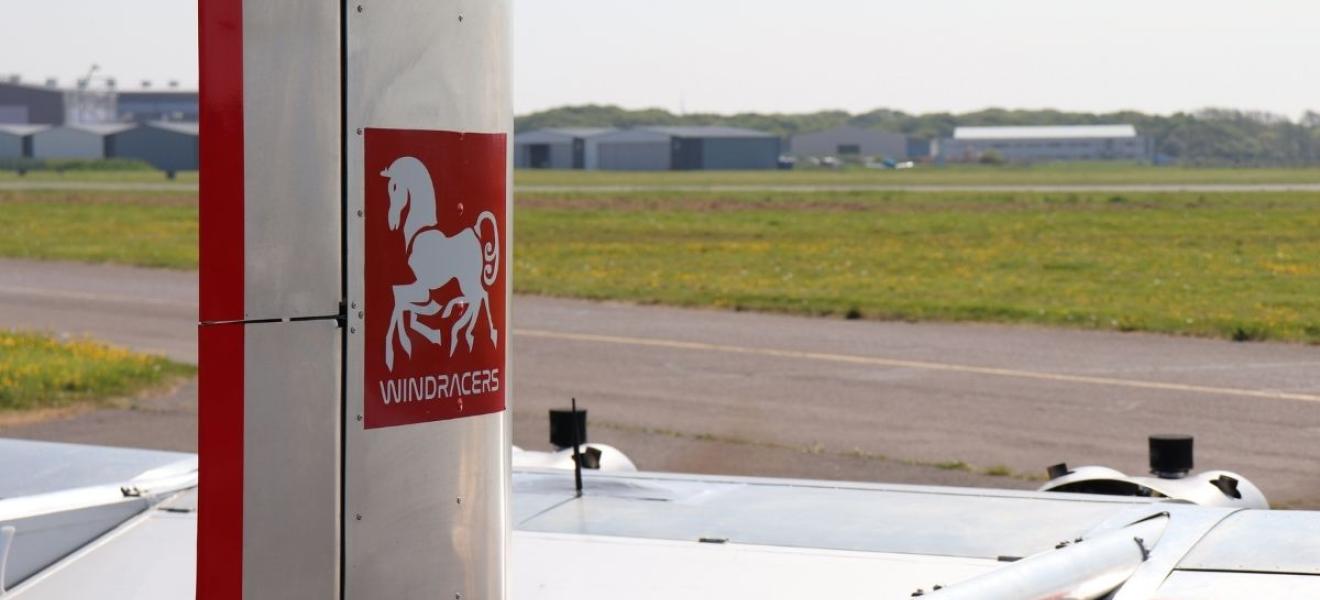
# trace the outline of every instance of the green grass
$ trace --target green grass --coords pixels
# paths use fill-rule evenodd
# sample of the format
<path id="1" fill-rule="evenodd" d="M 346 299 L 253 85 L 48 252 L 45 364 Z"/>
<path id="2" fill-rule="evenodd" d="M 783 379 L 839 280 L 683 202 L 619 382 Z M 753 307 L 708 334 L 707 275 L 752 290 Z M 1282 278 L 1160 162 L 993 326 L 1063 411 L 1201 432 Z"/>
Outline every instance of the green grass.
<path id="1" fill-rule="evenodd" d="M 1230 168 L 1156 167 L 1126 163 L 1061 163 L 1033 165 L 986 166 L 975 165 L 925 166 L 903 171 L 876 170 L 853 167 L 839 170 L 805 169 L 774 171 L 612 172 L 521 170 L 514 174 L 518 186 L 564 186 L 568 187 L 621 186 L 654 187 L 720 185 L 747 186 L 811 185 L 1099 185 L 1186 184 L 1297 184 L 1320 183 L 1320 168 Z M 77 170 L 60 173 L 55 171 L 32 171 L 21 177 L 12 171 L 0 171 L 0 182 L 33 181 L 107 182 L 114 183 L 167 183 L 164 173 L 154 170 L 105 171 L 101 170 Z M 175 181 L 181 183 L 198 183 L 198 172 L 180 172 Z"/>
<path id="2" fill-rule="evenodd" d="M 39 259 L 103 262 L 183 269 L 196 268 L 198 257 L 198 231 L 196 194 L 87 192 L 0 192 L 0 256 Z"/>
<path id="3" fill-rule="evenodd" d="M 652 187 L 729 185 L 734 186 L 848 185 L 904 186 L 913 185 L 1149 185 L 1170 184 L 1283 184 L 1320 183 L 1320 168 L 1200 168 L 1158 167 L 1119 163 L 1062 163 L 1026 166 L 926 166 L 900 171 L 853 168 L 839 170 L 805 169 L 786 171 L 753 171 L 627 172 L 520 170 L 514 174 L 517 186 L 561 186 L 565 187 L 626 186 Z"/>
<path id="4" fill-rule="evenodd" d="M 57 408 L 77 403 L 126 396 L 194 374 L 195 367 L 172 362 L 164 358 L 140 354 L 82 339 L 63 341 L 41 334 L 0 330 L 0 412 L 46 408 Z"/>
<path id="5" fill-rule="evenodd" d="M 857 318 L 1030 323 L 1125 331 L 1149 331 L 1248 340 L 1320 341 L 1320 193 L 1133 194 L 957 193 L 690 193 L 681 195 L 658 193 L 529 195 L 519 199 L 515 285 L 523 293 Z"/>
<path id="6" fill-rule="evenodd" d="M 1320 184 L 1320 168 L 1231 168 L 1157 167 L 1124 163 L 1059 163 L 1053 164 L 994 166 L 967 165 L 925 166 L 903 171 L 875 170 L 855 167 L 838 170 L 818 169 L 799 169 L 788 171 L 598 172 L 576 171 L 522 170 L 515 172 L 515 183 L 520 186 L 564 186 L 568 187 L 621 186 L 655 187 L 721 185 L 747 186 L 812 185 L 1099 185 L 1186 184 Z M 0 182 L 49 181 L 131 183 L 169 183 L 163 172 L 152 170 L 105 171 L 101 170 L 51 171 L 32 171 L 23 176 L 7 170 L 0 172 Z M 179 172 L 175 183 L 198 183 L 198 172 Z"/>
<path id="7" fill-rule="evenodd" d="M 868 319 L 1026 323 L 1121 331 L 1147 331 L 1233 339 L 1320 342 L 1320 193 L 1279 192 L 1226 193 L 746 192 L 632 192 L 628 193 L 523 193 L 518 200 L 514 286 L 521 293 Z M 163 194 L 0 193 L 0 255 L 194 269 L 197 261 L 195 196 Z"/>
<path id="8" fill-rule="evenodd" d="M 83 183 L 90 182 L 125 183 L 196 183 L 200 180 L 197 171 L 178 172 L 174 180 L 168 179 L 163 171 L 155 170 L 112 170 L 108 171 L 93 169 L 69 170 L 62 172 L 51 170 L 30 171 L 21 176 L 10 170 L 0 170 L 0 182 L 58 182 L 63 181 Z"/>

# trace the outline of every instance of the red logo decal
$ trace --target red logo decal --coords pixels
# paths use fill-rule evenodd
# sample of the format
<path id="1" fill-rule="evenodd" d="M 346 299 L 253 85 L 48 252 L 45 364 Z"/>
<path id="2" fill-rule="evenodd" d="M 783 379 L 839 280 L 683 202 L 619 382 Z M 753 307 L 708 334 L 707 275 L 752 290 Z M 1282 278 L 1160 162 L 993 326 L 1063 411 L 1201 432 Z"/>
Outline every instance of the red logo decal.
<path id="1" fill-rule="evenodd" d="M 460 418 L 505 410 L 507 328 L 506 288 L 508 279 L 506 192 L 506 135 L 432 131 L 369 129 L 365 130 L 365 427 L 369 429 Z"/>

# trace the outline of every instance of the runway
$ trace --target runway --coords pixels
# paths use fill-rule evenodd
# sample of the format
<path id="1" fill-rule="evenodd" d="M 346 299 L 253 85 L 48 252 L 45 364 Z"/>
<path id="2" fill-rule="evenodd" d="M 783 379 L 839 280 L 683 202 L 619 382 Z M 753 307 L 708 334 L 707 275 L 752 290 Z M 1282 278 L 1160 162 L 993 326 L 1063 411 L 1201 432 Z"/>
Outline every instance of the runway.
<path id="1" fill-rule="evenodd" d="M 514 302 L 512 389 L 515 443 L 540 449 L 546 445 L 545 411 L 575 398 L 591 412 L 590 438 L 619 446 L 648 470 L 1013 487 L 1040 485 L 1026 478 L 1052 463 L 1101 464 L 1134 473 L 1145 471 L 1145 435 L 1175 431 L 1197 435 L 1197 467 L 1232 469 L 1256 481 L 1277 504 L 1320 507 L 1320 348 L 1302 345 L 1230 342 L 1161 336 L 986 325 L 865 322 L 619 304 L 519 296 Z M 0 260 L 0 325 L 88 335 L 184 360 L 195 360 L 196 273 Z M 146 411 L 95 411 L 50 422 L 0 428 L 0 435 L 189 449 L 196 393 L 187 385 Z"/>

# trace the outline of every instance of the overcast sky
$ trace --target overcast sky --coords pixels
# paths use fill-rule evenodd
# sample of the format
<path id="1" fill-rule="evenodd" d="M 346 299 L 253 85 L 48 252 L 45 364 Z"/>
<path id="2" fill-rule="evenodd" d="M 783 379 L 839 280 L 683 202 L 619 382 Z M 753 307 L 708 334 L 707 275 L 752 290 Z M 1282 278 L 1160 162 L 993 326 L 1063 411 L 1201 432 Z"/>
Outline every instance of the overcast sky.
<path id="1" fill-rule="evenodd" d="M 793 112 L 835 108 L 860 111 L 882 106 L 917 112 L 970 110 L 989 106 L 1100 111 L 1129 108 L 1162 113 L 1212 106 L 1268 110 L 1295 117 L 1308 108 L 1320 110 L 1320 2 L 1309 0 L 1113 0 L 1082 2 L 1051 0 L 810 0 L 515 0 L 515 107 L 519 113 L 567 104 L 592 102 L 675 110 Z M 125 85 L 151 79 L 159 86 L 174 78 L 187 87 L 196 86 L 196 0 L 11 0 L 0 25 L 0 74 L 17 73 L 32 81 L 54 76 L 69 83 L 95 62 Z"/>

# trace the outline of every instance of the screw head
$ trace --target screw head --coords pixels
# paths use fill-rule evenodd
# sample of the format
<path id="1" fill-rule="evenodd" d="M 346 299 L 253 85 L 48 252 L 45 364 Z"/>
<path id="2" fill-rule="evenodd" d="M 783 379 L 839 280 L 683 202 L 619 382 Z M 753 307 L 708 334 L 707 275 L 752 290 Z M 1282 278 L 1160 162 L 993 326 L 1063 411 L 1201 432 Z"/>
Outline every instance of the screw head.
<path id="1" fill-rule="evenodd" d="M 357 316 L 360 319 L 364 318 L 364 311 L 358 311 Z"/>
<path id="2" fill-rule="evenodd" d="M 355 520 L 357 521 L 361 521 L 363 517 L 362 516 L 361 514 L 355 514 Z"/>
<path id="3" fill-rule="evenodd" d="M 362 5 L 358 5 L 356 6 L 356 10 L 358 13 L 362 13 L 364 9 Z"/>
<path id="4" fill-rule="evenodd" d="M 357 128 L 356 130 L 356 134 L 358 135 L 362 135 L 363 131 L 363 129 L 361 128 Z"/>
<path id="5" fill-rule="evenodd" d="M 363 415 L 356 415 L 356 421 L 361 422 L 365 419 L 364 418 Z"/>
<path id="6" fill-rule="evenodd" d="M 358 216 L 360 218 L 364 216 L 364 211 L 359 209 L 359 210 L 356 211 L 356 216 Z"/>
<path id="7" fill-rule="evenodd" d="M 355 327 L 351 327 L 350 329 L 350 333 L 352 334 L 356 334 L 357 332 L 356 328 Z"/>

